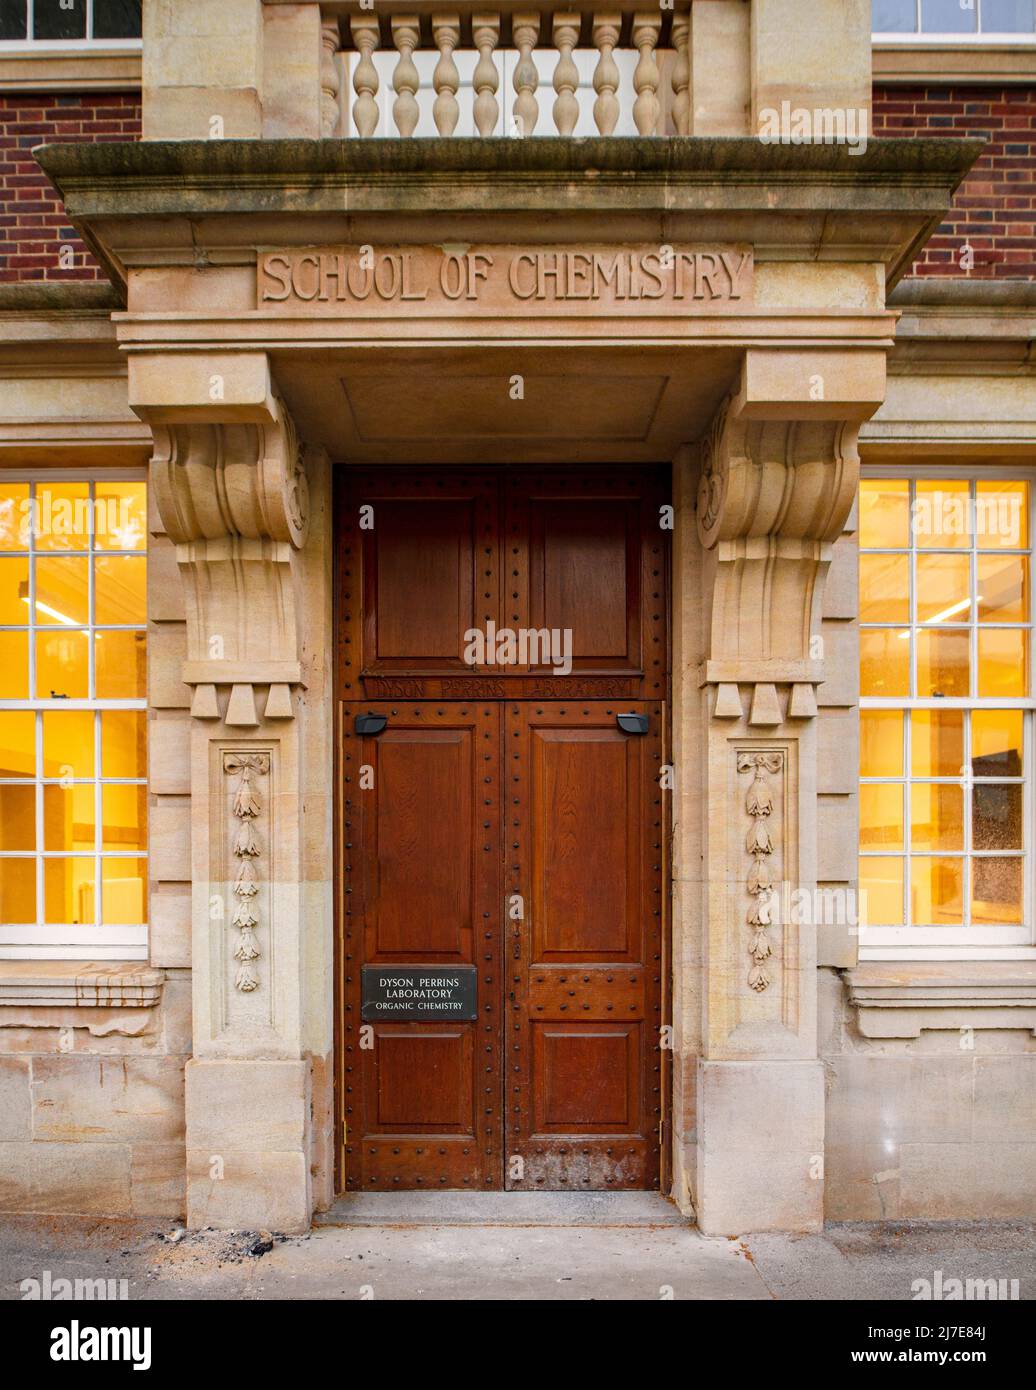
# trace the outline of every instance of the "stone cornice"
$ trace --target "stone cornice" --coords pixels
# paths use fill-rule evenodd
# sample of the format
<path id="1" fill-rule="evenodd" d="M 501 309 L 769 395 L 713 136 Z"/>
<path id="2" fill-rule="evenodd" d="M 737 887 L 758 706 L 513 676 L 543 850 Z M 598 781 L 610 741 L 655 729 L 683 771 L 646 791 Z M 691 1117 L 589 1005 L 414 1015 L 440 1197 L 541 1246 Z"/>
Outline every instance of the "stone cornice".
<path id="1" fill-rule="evenodd" d="M 503 182 L 535 175 L 538 181 L 569 180 L 581 176 L 598 187 L 606 176 L 619 176 L 625 183 L 663 179 L 675 184 L 756 183 L 771 188 L 829 183 L 894 188 L 925 186 L 953 191 L 980 154 L 986 142 L 976 139 L 873 138 L 858 156 L 834 144 L 775 144 L 753 137 L 670 137 L 663 139 L 611 136 L 574 138 L 546 137 L 518 140 L 502 137 L 407 141 L 394 139 L 167 141 L 54 144 L 37 147 L 35 157 L 62 192 L 92 184 L 99 192 L 110 179 L 123 189 L 133 179 L 152 189 L 170 179 L 189 202 L 191 192 L 215 181 L 229 190 L 238 184 L 333 187 L 337 178 L 368 180 L 372 177 L 486 175 Z"/>
<path id="2" fill-rule="evenodd" d="M 900 311 L 895 346 L 889 358 L 889 375 L 961 374 L 968 375 L 1030 375 L 1036 368 L 1036 285 L 1028 281 L 1014 280 L 1000 281 L 953 279 L 927 280 L 918 278 L 901 282 L 888 298 L 888 308 Z"/>
<path id="3" fill-rule="evenodd" d="M 644 139 L 640 138 L 530 139 L 194 141 L 48 145 L 35 150 L 38 162 L 59 189 L 74 225 L 116 279 L 125 278 L 124 252 L 141 259 L 140 219 L 154 219 L 163 256 L 184 237 L 196 255 L 201 244 L 216 261 L 250 244 L 309 245 L 340 236 L 344 228 L 374 239 L 397 233 L 403 219 L 419 213 L 428 240 L 451 239 L 458 218 L 506 219 L 509 238 L 521 231 L 554 241 L 613 240 L 721 239 L 753 243 L 758 257 L 816 258 L 821 244 L 826 259 L 883 261 L 888 284 L 903 274 L 941 220 L 952 194 L 984 147 L 978 140 L 873 139 L 858 156 L 837 145 L 777 145 L 746 137 Z"/>
<path id="4" fill-rule="evenodd" d="M 0 319 L 12 314 L 50 315 L 54 313 L 69 314 L 106 314 L 125 306 L 119 290 L 110 284 L 78 281 L 44 280 L 0 284 Z"/>

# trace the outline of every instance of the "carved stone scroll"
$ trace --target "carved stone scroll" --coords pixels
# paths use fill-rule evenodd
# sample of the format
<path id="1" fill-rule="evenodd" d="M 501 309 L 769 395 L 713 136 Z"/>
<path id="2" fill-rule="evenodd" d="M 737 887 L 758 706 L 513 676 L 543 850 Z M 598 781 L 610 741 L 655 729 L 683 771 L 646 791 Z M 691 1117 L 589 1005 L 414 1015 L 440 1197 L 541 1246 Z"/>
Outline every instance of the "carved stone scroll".
<path id="1" fill-rule="evenodd" d="M 780 684 L 796 688 L 791 718 L 810 718 L 816 705 L 804 690 L 824 679 L 817 638 L 821 628 L 823 588 L 836 540 L 841 533 L 855 497 L 859 471 L 858 424 L 847 420 L 816 418 L 761 418 L 738 412 L 736 396 L 722 403 L 702 444 L 696 513 L 698 535 L 709 556 L 711 609 L 705 670 L 705 680 L 720 686 L 754 685 L 752 724 L 779 723 L 776 700 L 768 698 Z M 724 717 L 730 712 L 728 700 L 721 709 Z"/>
<path id="2" fill-rule="evenodd" d="M 258 862 L 262 854 L 262 847 L 256 832 L 256 823 L 263 810 L 261 795 L 256 779 L 269 773 L 270 757 L 268 753 L 227 752 L 223 756 L 224 774 L 238 777 L 232 800 L 232 815 L 238 823 L 231 850 L 237 865 L 232 891 L 234 902 L 231 924 L 237 933 L 232 956 L 240 963 L 235 975 L 235 989 L 249 994 L 260 986 L 257 963 L 262 954 L 256 935 L 259 924 L 256 902 L 259 886 Z"/>
<path id="3" fill-rule="evenodd" d="M 303 454 L 290 416 L 280 401 L 273 397 L 270 423 L 186 423 L 154 425 L 155 449 L 151 466 L 152 483 L 163 527 L 173 542 L 184 587 L 188 650 L 182 678 L 195 689 L 191 713 L 198 718 L 219 718 L 218 687 L 231 690 L 225 722 L 243 728 L 257 724 L 254 686 L 268 686 L 265 717 L 292 718 L 290 689 L 302 680 L 292 558 L 306 542 L 309 523 L 309 498 Z"/>

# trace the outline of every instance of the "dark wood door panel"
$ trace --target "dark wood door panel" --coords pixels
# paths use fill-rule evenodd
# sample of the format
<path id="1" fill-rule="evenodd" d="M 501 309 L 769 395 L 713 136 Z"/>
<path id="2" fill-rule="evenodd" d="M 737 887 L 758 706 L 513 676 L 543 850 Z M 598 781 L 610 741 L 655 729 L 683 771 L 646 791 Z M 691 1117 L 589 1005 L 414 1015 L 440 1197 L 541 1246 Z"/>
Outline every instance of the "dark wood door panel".
<path id="1" fill-rule="evenodd" d="M 470 676 L 470 667 L 464 662 L 465 632 L 499 618 L 499 570 L 498 479 L 490 470 L 468 469 L 444 474 L 430 470 L 381 469 L 348 473 L 348 486 L 342 489 L 336 515 L 338 586 L 340 599 L 338 656 L 340 689 L 347 699 L 377 693 L 376 686 L 364 686 L 364 676 L 391 680 L 400 693 L 400 678 L 409 678 L 412 697 L 441 693 L 425 690 L 421 676 Z"/>
<path id="2" fill-rule="evenodd" d="M 342 705 L 342 805 L 341 816 L 344 1030 L 341 1071 L 346 1188 L 380 1190 L 428 1186 L 493 1188 L 502 1180 L 500 1097 L 500 935 L 503 916 L 499 776 L 500 712 L 497 705 L 468 703 L 412 705 L 373 703 Z M 361 1021 L 363 965 L 468 965 L 477 967 L 477 1019 L 465 1022 Z M 358 735 L 353 727 L 356 713 L 383 714 L 387 726 L 377 735 Z"/>
<path id="3" fill-rule="evenodd" d="M 475 723 L 459 722 L 459 728 L 430 727 L 427 714 L 414 717 L 389 716 L 389 728 L 369 742 L 369 767 L 375 782 L 376 797 L 361 796 L 361 815 L 371 822 L 364 827 L 367 852 L 363 902 L 365 914 L 367 963 L 409 960 L 419 963 L 471 960 L 475 902 L 483 862 L 473 847 L 480 800 L 479 763 L 486 761 L 478 746 L 488 742 Z"/>
<path id="4" fill-rule="evenodd" d="M 533 471 L 485 466 L 438 472 L 418 469 L 344 470 L 336 508 L 338 620 L 337 655 L 338 683 L 342 698 L 568 698 L 664 698 L 666 674 L 667 537 L 659 522 L 669 494 L 667 470 L 606 467 Z M 518 660 L 472 662 L 466 633 L 486 632 L 491 623 L 496 634 L 518 633 Z M 570 659 L 557 659 L 559 640 Z"/>
<path id="5" fill-rule="evenodd" d="M 567 469 L 352 470 L 336 493 L 336 686 L 339 698 L 338 797 L 338 1107 L 342 1184 L 348 1190 L 452 1189 L 609 1190 L 659 1186 L 662 1111 L 665 832 L 659 780 L 667 683 L 667 532 L 658 523 L 668 495 L 665 470 Z M 475 1018 L 363 1017 L 363 966 L 449 972 L 477 972 Z M 466 633 L 493 623 L 500 630 L 571 634 L 571 674 L 556 673 L 553 661 L 471 666 L 465 660 Z M 629 734 L 616 726 L 620 712 L 647 715 L 647 734 Z M 360 712 L 386 718 L 379 734 L 358 734 L 353 721 Z"/>
<path id="6" fill-rule="evenodd" d="M 504 786 L 507 892 L 520 898 L 524 913 L 507 954 L 509 1023 L 505 1031 L 505 1107 L 508 1186 L 515 1189 L 597 1190 L 657 1186 L 659 1178 L 659 1126 L 662 1115 L 660 1028 L 662 1022 L 663 860 L 664 819 L 658 779 L 662 757 L 662 704 L 653 702 L 570 702 L 510 703 L 505 724 Z M 618 713 L 641 713 L 648 717 L 648 733 L 630 736 L 616 726 Z"/>

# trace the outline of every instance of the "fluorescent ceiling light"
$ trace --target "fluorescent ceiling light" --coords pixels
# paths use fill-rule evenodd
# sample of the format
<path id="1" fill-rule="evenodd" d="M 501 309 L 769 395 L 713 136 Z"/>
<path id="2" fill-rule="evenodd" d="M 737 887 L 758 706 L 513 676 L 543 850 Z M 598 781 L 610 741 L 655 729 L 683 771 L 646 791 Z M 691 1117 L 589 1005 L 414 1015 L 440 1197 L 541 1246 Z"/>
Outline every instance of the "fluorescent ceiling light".
<path id="1" fill-rule="evenodd" d="M 928 626 L 939 623 L 961 611 L 970 607 L 972 601 L 969 597 L 954 604 L 920 624 L 918 626 Z M 896 634 L 900 640 L 909 638 L 909 630 Z M 981 601 L 982 597 L 979 593 L 976 597 L 976 603 Z"/>

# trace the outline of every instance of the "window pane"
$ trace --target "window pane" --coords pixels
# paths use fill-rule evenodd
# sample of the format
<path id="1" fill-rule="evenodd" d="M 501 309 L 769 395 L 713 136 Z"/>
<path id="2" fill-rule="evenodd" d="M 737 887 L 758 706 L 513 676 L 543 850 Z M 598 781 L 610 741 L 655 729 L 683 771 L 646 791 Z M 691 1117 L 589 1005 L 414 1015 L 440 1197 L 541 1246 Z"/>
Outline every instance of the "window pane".
<path id="1" fill-rule="evenodd" d="M 102 786 L 102 848 L 109 851 L 114 850 L 147 852 L 147 788 L 143 785 L 115 785 Z"/>
<path id="2" fill-rule="evenodd" d="M 971 33 L 976 31 L 976 8 L 974 4 L 968 9 L 963 9 L 959 0 L 921 0 L 921 30 L 925 33 Z"/>
<path id="3" fill-rule="evenodd" d="M 872 0 L 872 33 L 911 33 L 916 31 L 916 17 L 915 0 Z"/>
<path id="4" fill-rule="evenodd" d="M 969 695 L 970 645 L 969 632 L 965 629 L 922 629 L 917 631 L 917 693 L 919 697 L 960 697 Z"/>
<path id="5" fill-rule="evenodd" d="M 0 625 L 19 625 L 28 623 L 30 614 L 28 599 L 29 585 L 28 558 L 12 557 L 0 557 Z"/>
<path id="6" fill-rule="evenodd" d="M 972 771 L 976 777 L 1015 777 L 1023 774 L 1023 713 L 1019 710 L 984 710 L 971 713 Z"/>
<path id="7" fill-rule="evenodd" d="M 910 651 L 909 632 L 892 629 L 861 629 L 860 635 L 861 694 L 868 696 L 909 696 L 909 659 Z"/>
<path id="8" fill-rule="evenodd" d="M 920 554 L 917 558 L 917 618 L 919 622 L 936 623 L 951 621 L 958 623 L 968 622 L 971 617 L 970 584 L 970 559 L 968 555 Z"/>
<path id="9" fill-rule="evenodd" d="M 35 745 L 35 715 L 27 711 L 0 710 L 0 777 L 34 777 L 36 772 Z"/>
<path id="10" fill-rule="evenodd" d="M 982 30 L 987 33 L 1032 33 L 1034 29 L 1034 0 L 982 0 Z"/>
<path id="11" fill-rule="evenodd" d="M 44 867 L 45 920 L 47 924 L 92 925 L 95 921 L 96 860 L 92 857 L 45 858 Z"/>
<path id="12" fill-rule="evenodd" d="M 80 852 L 92 851 L 96 846 L 95 825 L 95 788 L 93 783 L 80 783 L 69 787 L 52 784 L 45 785 L 43 792 L 44 804 L 44 848 L 49 851 Z"/>
<path id="13" fill-rule="evenodd" d="M 963 925 L 963 858 L 911 857 L 911 924 L 920 926 L 933 925 Z"/>
<path id="14" fill-rule="evenodd" d="M 27 483 L 5 483 L 0 483 L 0 551 L 28 549 L 29 487 Z"/>
<path id="15" fill-rule="evenodd" d="M 76 779 L 91 778 L 94 774 L 94 713 L 89 710 L 79 711 L 44 711 L 43 716 L 43 776 L 49 778 Z"/>
<path id="16" fill-rule="evenodd" d="M 48 557 L 36 559 L 35 621 L 41 625 L 62 624 L 72 626 L 89 623 L 88 587 L 89 577 L 89 560 L 85 558 L 60 558 Z"/>
<path id="17" fill-rule="evenodd" d="M 0 849 L 7 851 L 34 851 L 36 847 L 35 810 L 35 784 L 25 785 L 10 785 L 0 784 Z"/>
<path id="18" fill-rule="evenodd" d="M 915 486 L 915 501 L 913 515 L 913 532 L 917 545 L 922 548 L 968 548 L 970 543 L 969 506 L 969 485 L 967 481 L 949 480 L 919 480 Z"/>
<path id="19" fill-rule="evenodd" d="M 94 0 L 93 13 L 93 37 L 98 38 L 132 38 L 141 36 L 141 0 Z"/>
<path id="20" fill-rule="evenodd" d="M 874 850 L 881 849 L 891 850 L 904 848 L 903 801 L 904 787 L 899 783 L 885 784 L 863 784 L 860 789 L 860 844 L 862 848 Z"/>
<path id="21" fill-rule="evenodd" d="M 103 887 L 103 925 L 127 925 L 147 923 L 146 883 L 146 861 L 142 859 L 124 858 L 107 858 L 102 861 Z"/>
<path id="22" fill-rule="evenodd" d="M 964 712 L 959 710 L 938 710 L 934 711 L 916 711 L 911 714 L 911 757 L 912 775 L 922 777 L 961 777 L 964 771 Z"/>
<path id="23" fill-rule="evenodd" d="M 141 556 L 101 556 L 95 562 L 95 621 L 99 624 L 126 624 L 143 623 L 146 619 L 146 560 Z"/>
<path id="24" fill-rule="evenodd" d="M 907 480 L 891 479 L 866 479 L 860 482 L 860 518 L 859 545 L 866 548 L 906 548 L 909 543 L 909 486 Z"/>
<path id="25" fill-rule="evenodd" d="M 142 550 L 146 549 L 147 523 L 146 486 L 143 481 L 135 482 L 98 482 L 95 486 L 95 510 L 96 548 L 108 550 Z"/>
<path id="26" fill-rule="evenodd" d="M 108 631 L 95 637 L 97 698 L 144 698 L 146 694 L 146 642 L 144 632 L 128 632 Z"/>
<path id="27" fill-rule="evenodd" d="M 915 851 L 964 850 L 963 795 L 961 786 L 938 783 L 913 783 L 910 790 L 911 804 L 911 848 Z"/>
<path id="28" fill-rule="evenodd" d="M 859 876 L 860 894 L 859 915 L 861 925 L 876 926 L 903 925 L 904 868 L 902 859 L 894 857 L 861 857 L 859 864 Z"/>
<path id="29" fill-rule="evenodd" d="M 86 550 L 89 545 L 90 513 L 89 486 L 85 483 L 57 483 L 41 482 L 37 484 L 32 515 L 36 549 L 54 551 Z"/>
<path id="30" fill-rule="evenodd" d="M 142 711 L 104 711 L 101 716 L 102 730 L 102 775 L 106 778 L 143 778 L 147 776 L 146 713 Z"/>
<path id="31" fill-rule="evenodd" d="M 24 632 L 0 632 L 0 699 L 25 699 L 29 696 L 28 661 L 28 634 Z"/>
<path id="32" fill-rule="evenodd" d="M 1028 483 L 1024 481 L 980 481 L 976 485 L 975 526 L 978 549 L 1024 549 L 1028 547 Z"/>
<path id="33" fill-rule="evenodd" d="M 860 721 L 860 772 L 862 777 L 890 777 L 901 776 L 903 772 L 903 716 L 898 710 L 861 710 Z"/>
<path id="34" fill-rule="evenodd" d="M 1028 561 L 1025 557 L 979 554 L 977 564 L 978 614 L 979 621 L 1000 623 L 1009 622 L 1027 622 L 1029 614 L 1028 581 Z"/>
<path id="35" fill-rule="evenodd" d="M 972 923 L 976 925 L 991 925 L 1002 924 L 1017 925 L 1022 923 L 1023 861 L 1020 857 L 980 857 L 972 860 L 972 884 L 971 901 Z"/>
<path id="36" fill-rule="evenodd" d="M 34 924 L 36 920 L 36 859 L 0 859 L 0 920 L 6 924 Z"/>
<path id="37" fill-rule="evenodd" d="M 33 37 L 37 39 L 50 40 L 79 39 L 86 37 L 86 0 L 34 0 L 33 19 Z"/>
<path id="38" fill-rule="evenodd" d="M 909 622 L 909 559 L 907 555 L 864 554 L 860 558 L 860 622 Z"/>
<path id="39" fill-rule="evenodd" d="M 1021 784 L 991 784 L 981 783 L 972 788 L 972 833 L 973 849 L 981 851 L 1022 849 L 1023 789 Z"/>
<path id="40" fill-rule="evenodd" d="M 1027 633 L 1021 629 L 980 629 L 978 635 L 978 695 L 986 697 L 1019 697 L 1028 693 L 1027 655 L 1028 651 Z"/>
<path id="41" fill-rule="evenodd" d="M 38 698 L 59 698 L 82 699 L 88 697 L 88 633 L 66 628 L 58 628 L 52 631 L 41 631 L 36 634 L 36 694 Z"/>

